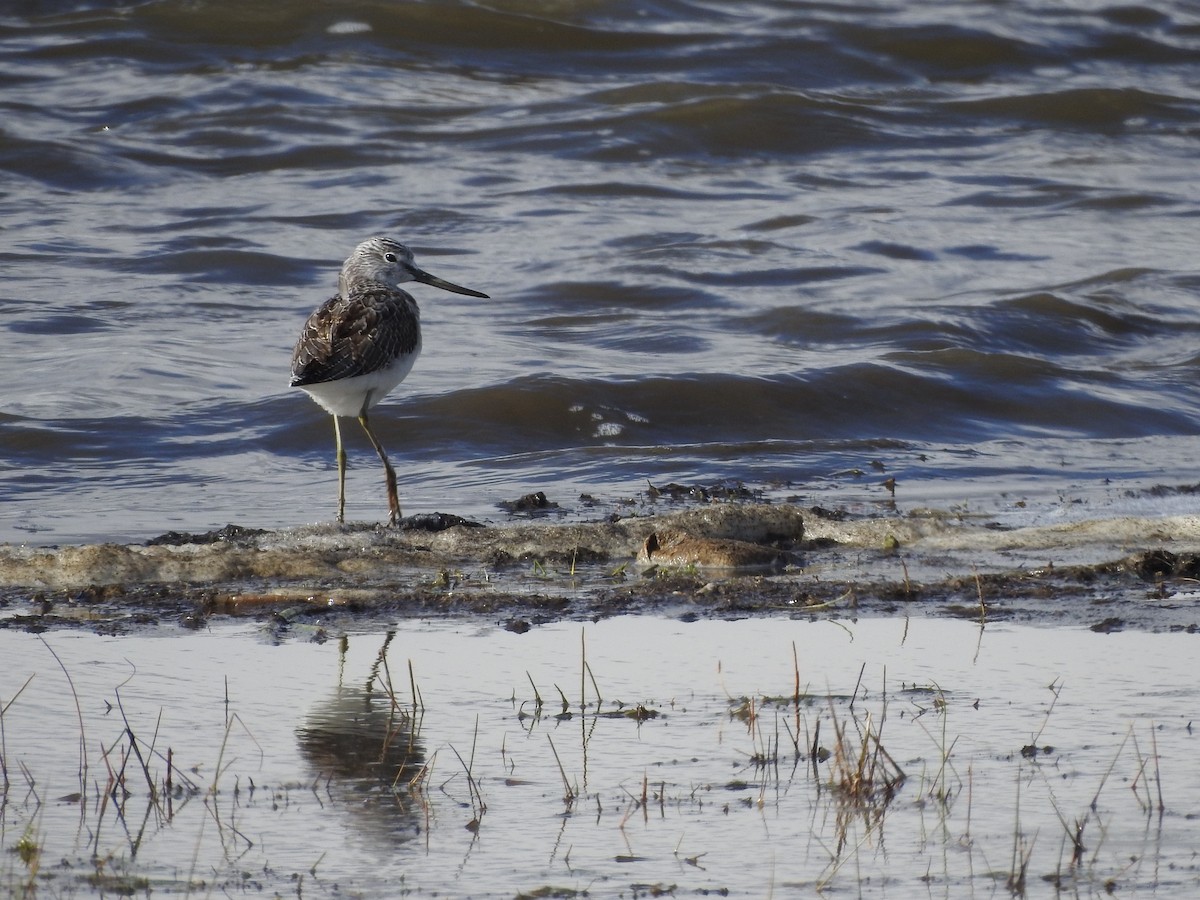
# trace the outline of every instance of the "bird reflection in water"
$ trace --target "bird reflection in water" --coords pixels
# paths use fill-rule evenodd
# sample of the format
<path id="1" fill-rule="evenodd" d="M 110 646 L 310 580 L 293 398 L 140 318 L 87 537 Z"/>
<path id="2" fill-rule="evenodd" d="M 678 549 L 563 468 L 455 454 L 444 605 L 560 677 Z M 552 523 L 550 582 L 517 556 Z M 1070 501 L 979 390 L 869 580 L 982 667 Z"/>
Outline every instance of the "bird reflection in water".
<path id="1" fill-rule="evenodd" d="M 301 751 L 315 772 L 314 789 L 320 799 L 327 798 L 356 812 L 356 828 L 393 840 L 407 840 L 419 834 L 423 819 L 420 784 L 425 764 L 425 751 L 419 734 L 421 713 L 419 699 L 405 707 L 393 690 L 385 653 L 396 632 L 388 632 L 368 677 L 362 683 L 344 683 L 311 710 L 296 733 Z M 341 650 L 343 666 L 349 639 L 341 637 Z"/>

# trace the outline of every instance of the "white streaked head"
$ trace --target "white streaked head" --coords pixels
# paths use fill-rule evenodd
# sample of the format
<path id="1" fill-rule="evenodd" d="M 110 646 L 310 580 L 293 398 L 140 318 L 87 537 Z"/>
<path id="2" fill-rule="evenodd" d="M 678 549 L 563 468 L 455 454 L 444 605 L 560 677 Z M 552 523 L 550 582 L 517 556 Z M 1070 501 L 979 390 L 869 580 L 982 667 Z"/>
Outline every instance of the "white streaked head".
<path id="1" fill-rule="evenodd" d="M 358 245 L 352 254 L 344 263 L 339 276 L 339 294 L 347 296 L 354 285 L 366 282 L 373 282 L 395 287 L 407 282 L 416 281 L 457 293 L 487 299 L 489 295 L 459 286 L 434 276 L 416 266 L 413 254 L 405 245 L 385 237 L 373 237 Z"/>

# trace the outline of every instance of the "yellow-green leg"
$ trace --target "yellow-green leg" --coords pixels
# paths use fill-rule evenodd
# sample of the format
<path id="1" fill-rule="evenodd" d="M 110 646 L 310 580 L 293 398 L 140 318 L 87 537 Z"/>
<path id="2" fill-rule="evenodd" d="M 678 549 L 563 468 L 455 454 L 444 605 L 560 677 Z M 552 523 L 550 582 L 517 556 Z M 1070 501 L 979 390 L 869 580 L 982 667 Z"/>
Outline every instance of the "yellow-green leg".
<path id="1" fill-rule="evenodd" d="M 358 419 L 382 462 L 384 466 L 387 486 L 387 492 L 390 514 L 388 525 L 395 526 L 398 522 L 401 514 L 395 473 L 381 444 L 377 439 L 370 428 L 365 406 Z"/>
<path id="2" fill-rule="evenodd" d="M 333 416 L 336 446 L 336 457 L 338 469 L 338 502 L 337 523 L 344 523 L 345 489 L 346 455 L 342 440 L 338 416 Z"/>

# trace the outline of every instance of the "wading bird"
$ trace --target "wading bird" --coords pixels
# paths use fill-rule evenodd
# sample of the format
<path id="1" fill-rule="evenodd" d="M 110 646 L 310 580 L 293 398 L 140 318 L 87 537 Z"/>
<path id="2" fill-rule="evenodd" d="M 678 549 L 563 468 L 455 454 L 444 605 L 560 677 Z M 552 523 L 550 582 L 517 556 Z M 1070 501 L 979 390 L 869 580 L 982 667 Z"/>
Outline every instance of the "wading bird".
<path id="1" fill-rule="evenodd" d="M 411 250 L 388 238 L 374 237 L 359 244 L 341 268 L 338 293 L 315 310 L 306 321 L 292 357 L 291 386 L 301 388 L 333 416 L 338 470 L 338 522 L 344 522 L 346 457 L 338 417 L 355 416 L 364 429 L 385 469 L 390 525 L 396 525 L 401 515 L 395 473 L 384 449 L 369 425 L 368 412 L 408 375 L 422 348 L 419 312 L 415 299 L 398 285 L 412 280 L 457 293 L 487 299 L 489 295 L 451 283 L 417 268 Z"/>

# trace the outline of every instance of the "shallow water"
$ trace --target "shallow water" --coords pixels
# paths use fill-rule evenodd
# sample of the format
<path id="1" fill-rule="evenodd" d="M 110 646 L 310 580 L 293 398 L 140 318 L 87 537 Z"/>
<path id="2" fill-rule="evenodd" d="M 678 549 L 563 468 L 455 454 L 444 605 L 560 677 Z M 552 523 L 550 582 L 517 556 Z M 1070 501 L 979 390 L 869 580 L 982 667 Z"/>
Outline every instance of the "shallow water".
<path id="1" fill-rule="evenodd" d="M 42 851 L 37 881 L 57 897 L 99 891 L 85 880 L 99 871 L 103 888 L 210 896 L 243 891 L 320 896 L 397 895 L 511 896 L 551 888 L 603 896 L 713 892 L 746 897 L 821 887 L 833 896 L 996 897 L 1024 859 L 1030 893 L 1049 891 L 1052 878 L 1071 896 L 1184 895 L 1200 887 L 1192 821 L 1200 808 L 1194 741 L 1194 637 L 987 625 L 932 620 L 682 622 L 631 616 L 587 625 L 555 623 L 519 635 L 477 622 L 406 622 L 393 633 L 350 633 L 345 639 L 298 627 L 283 643 L 246 624 L 136 642 L 60 632 L 44 637 L 0 631 L 3 757 L 11 784 L 0 810 L 0 844 L 10 849 L 27 833 Z M 852 760 L 864 733 L 879 739 L 874 793 L 852 796 L 846 772 L 858 769 L 836 755 L 812 768 L 810 746 L 836 751 L 835 726 L 843 728 Z M 424 706 L 419 720 L 388 724 L 387 683 L 407 713 L 414 683 Z M 0 885 L 18 889 L 33 877 L 15 853 L 2 855 Z M 147 780 L 164 789 L 167 748 L 173 753 L 175 796 L 151 801 Z M 99 798 L 111 771 L 122 772 L 128 796 Z M 87 753 L 86 800 L 78 800 L 81 743 Z M 1069 834 L 1079 826 L 1082 849 L 1075 864 Z M 900 769 L 908 777 L 888 792 L 881 783 Z M 652 713 L 639 722 L 618 713 L 640 707 Z M 131 753 L 133 733 L 146 767 Z"/>
<path id="2" fill-rule="evenodd" d="M 289 353 L 304 316 L 333 290 L 340 261 L 361 238 L 380 231 L 409 241 L 428 270 L 493 295 L 487 303 L 421 288 L 427 350 L 411 376 L 374 418 L 400 469 L 405 509 L 498 518 L 497 503 L 540 488 L 572 512 L 584 492 L 611 506 L 654 483 L 736 480 L 817 502 L 886 499 L 882 478 L 896 476 L 902 502 L 963 501 L 1051 516 L 1124 501 L 1125 491 L 1195 480 L 1198 304 L 1194 246 L 1197 14 L 1187 2 L 1097 8 L 1093 3 L 698 3 L 427 2 L 422 4 L 155 0 L 119 6 L 88 3 L 19 4 L 0 15 L 0 164 L 5 240 L 1 249 L 0 540 L 46 543 L 140 538 L 169 529 L 204 530 L 230 521 L 271 528 L 330 518 L 335 494 L 331 429 L 320 409 L 287 384 Z M 385 509 L 380 474 L 366 441 L 354 434 L 348 515 L 371 521 Z"/>

